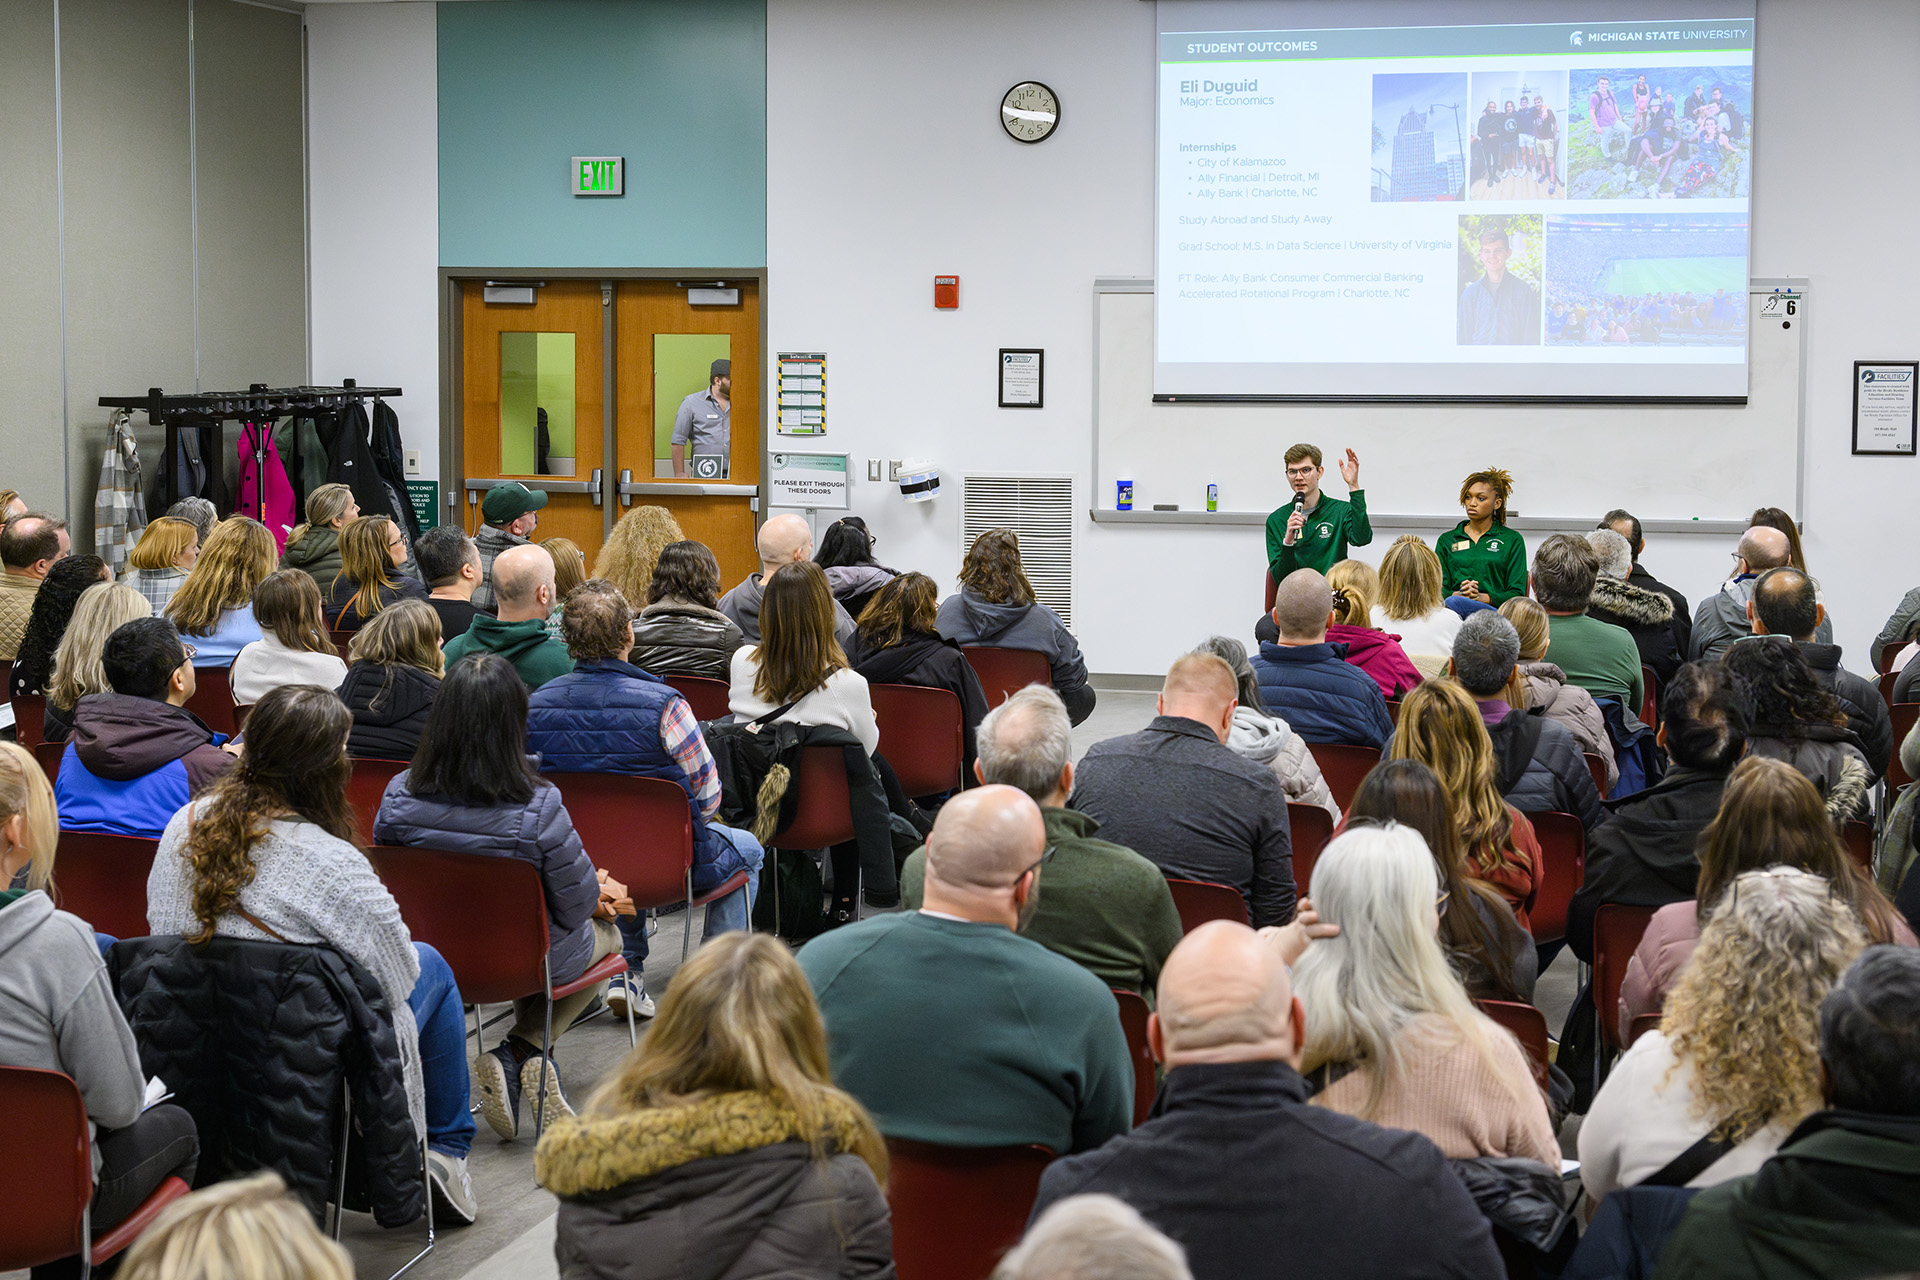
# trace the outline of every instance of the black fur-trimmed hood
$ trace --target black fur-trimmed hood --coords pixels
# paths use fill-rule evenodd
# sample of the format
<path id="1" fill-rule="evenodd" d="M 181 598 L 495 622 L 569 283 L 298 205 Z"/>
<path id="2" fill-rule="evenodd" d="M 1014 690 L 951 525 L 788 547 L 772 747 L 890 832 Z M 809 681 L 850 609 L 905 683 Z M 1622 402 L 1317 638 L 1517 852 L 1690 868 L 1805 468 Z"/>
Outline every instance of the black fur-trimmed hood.
<path id="1" fill-rule="evenodd" d="M 1599 610 L 1617 617 L 1634 626 L 1665 626 L 1671 623 L 1675 613 L 1672 600 L 1661 593 L 1634 586 L 1625 581 L 1602 576 L 1597 578 L 1590 599 L 1590 610 Z"/>

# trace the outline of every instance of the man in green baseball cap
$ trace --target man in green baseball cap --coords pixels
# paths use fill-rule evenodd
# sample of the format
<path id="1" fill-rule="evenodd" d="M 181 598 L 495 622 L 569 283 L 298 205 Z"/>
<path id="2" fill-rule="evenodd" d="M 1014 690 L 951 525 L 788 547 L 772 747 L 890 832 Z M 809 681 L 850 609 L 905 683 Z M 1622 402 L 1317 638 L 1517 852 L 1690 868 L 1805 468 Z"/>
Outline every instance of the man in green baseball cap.
<path id="1" fill-rule="evenodd" d="M 492 585 L 493 562 L 499 554 L 515 546 L 529 545 L 531 533 L 537 528 L 539 511 L 547 505 L 550 494 L 515 481 L 507 481 L 495 485 L 487 491 L 480 505 L 484 522 L 474 541 L 481 558 L 481 583 L 474 591 L 472 605 L 489 613 L 496 611 L 497 604 Z"/>

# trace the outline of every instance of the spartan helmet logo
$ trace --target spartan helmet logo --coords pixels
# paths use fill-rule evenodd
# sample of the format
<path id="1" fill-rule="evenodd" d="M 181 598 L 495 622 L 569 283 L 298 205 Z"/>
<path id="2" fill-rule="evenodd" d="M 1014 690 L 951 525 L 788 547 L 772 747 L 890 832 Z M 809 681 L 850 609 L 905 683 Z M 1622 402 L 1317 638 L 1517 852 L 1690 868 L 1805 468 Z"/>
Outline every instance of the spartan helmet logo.
<path id="1" fill-rule="evenodd" d="M 1583 46 L 1583 32 L 1576 30 L 1569 35 L 1569 42 L 1571 46 L 1578 47 Z"/>

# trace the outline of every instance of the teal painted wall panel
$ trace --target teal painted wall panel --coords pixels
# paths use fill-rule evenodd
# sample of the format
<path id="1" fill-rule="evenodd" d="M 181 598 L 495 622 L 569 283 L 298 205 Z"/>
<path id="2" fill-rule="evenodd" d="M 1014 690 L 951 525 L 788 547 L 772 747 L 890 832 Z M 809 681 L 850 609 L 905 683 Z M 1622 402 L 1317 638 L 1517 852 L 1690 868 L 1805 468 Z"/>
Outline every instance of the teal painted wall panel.
<path id="1" fill-rule="evenodd" d="M 457 267 L 756 268 L 766 261 L 766 0 L 490 0 L 438 5 L 439 183 L 440 263 Z M 625 196 L 575 197 L 569 193 L 569 157 L 576 155 L 625 156 Z"/>

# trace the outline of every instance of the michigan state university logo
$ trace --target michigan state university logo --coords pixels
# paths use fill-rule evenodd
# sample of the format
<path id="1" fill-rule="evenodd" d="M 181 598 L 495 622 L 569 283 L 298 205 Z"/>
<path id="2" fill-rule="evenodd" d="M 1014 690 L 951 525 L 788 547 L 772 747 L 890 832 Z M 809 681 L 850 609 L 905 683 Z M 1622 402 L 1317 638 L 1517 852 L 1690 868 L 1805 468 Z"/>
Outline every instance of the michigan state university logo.
<path id="1" fill-rule="evenodd" d="M 1498 552 L 1500 548 L 1500 543 L 1498 539 L 1489 539 L 1486 545 L 1488 550 L 1494 552 Z"/>
<path id="2" fill-rule="evenodd" d="M 1318 526 L 1318 531 L 1317 536 L 1323 540 L 1331 538 L 1333 533 L 1331 525 L 1327 523 L 1323 523 Z"/>

